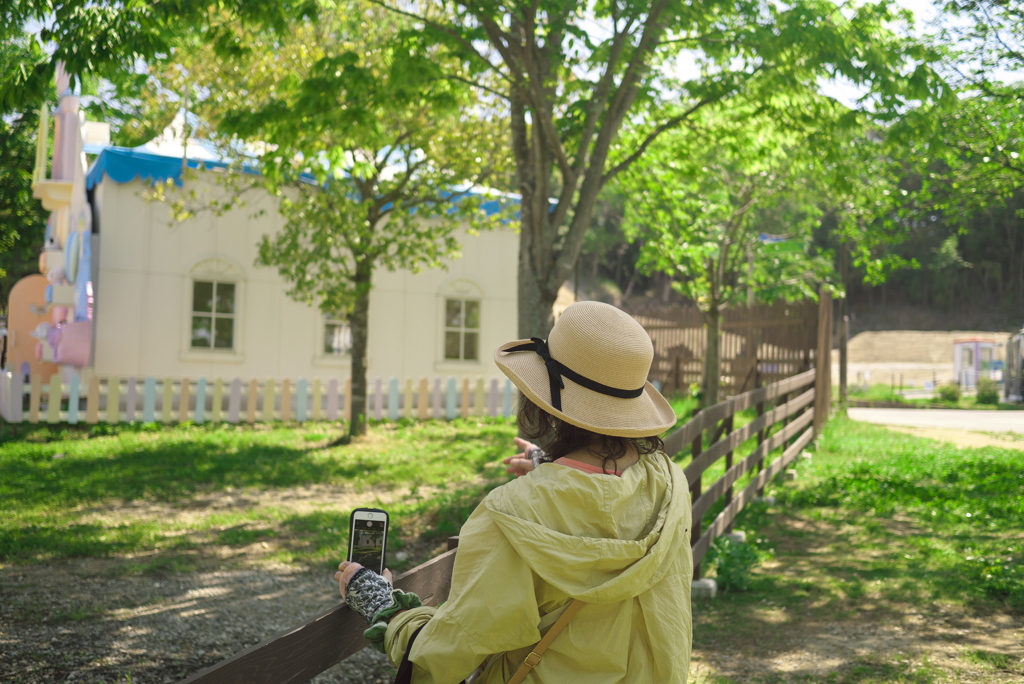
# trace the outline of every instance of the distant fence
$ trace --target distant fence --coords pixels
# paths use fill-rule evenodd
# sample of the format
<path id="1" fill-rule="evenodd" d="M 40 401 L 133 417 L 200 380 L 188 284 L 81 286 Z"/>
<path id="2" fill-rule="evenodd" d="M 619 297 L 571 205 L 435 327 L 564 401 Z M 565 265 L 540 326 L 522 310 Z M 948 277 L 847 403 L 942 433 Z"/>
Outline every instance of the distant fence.
<path id="1" fill-rule="evenodd" d="M 351 380 L 232 379 L 144 378 L 92 377 L 83 383 L 76 376 L 66 386 L 57 374 L 44 383 L 38 375 L 25 380 L 23 375 L 0 371 L 0 416 L 10 423 L 169 423 L 191 421 L 196 423 L 215 422 L 240 423 L 350 419 L 352 404 Z M 372 419 L 450 419 L 473 416 L 512 416 L 518 392 L 507 378 L 457 378 L 384 379 L 377 377 L 370 383 L 367 400 L 367 416 Z"/>
<path id="2" fill-rule="evenodd" d="M 722 331 L 720 342 L 720 368 L 723 394 L 740 394 L 755 387 L 755 376 L 765 383 L 774 382 L 808 370 L 816 363 L 819 305 L 809 301 L 794 303 L 779 302 L 775 304 L 728 308 L 723 314 Z M 703 316 L 695 305 L 632 305 L 628 302 L 622 306 L 646 328 L 654 343 L 655 355 L 650 374 L 650 379 L 659 381 L 668 392 L 684 392 L 692 383 L 702 383 L 707 342 L 707 333 Z"/>

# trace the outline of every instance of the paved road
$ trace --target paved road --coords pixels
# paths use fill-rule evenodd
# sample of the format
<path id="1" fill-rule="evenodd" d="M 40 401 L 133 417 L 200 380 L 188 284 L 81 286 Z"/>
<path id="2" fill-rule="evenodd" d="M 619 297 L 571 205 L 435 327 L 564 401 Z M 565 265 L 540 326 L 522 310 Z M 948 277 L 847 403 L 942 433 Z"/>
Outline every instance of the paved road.
<path id="1" fill-rule="evenodd" d="M 1024 411 L 969 410 L 947 409 L 895 409 L 873 408 L 848 408 L 848 416 L 854 420 L 879 424 L 931 428 L 949 428 L 988 432 L 1012 432 L 1024 434 Z"/>

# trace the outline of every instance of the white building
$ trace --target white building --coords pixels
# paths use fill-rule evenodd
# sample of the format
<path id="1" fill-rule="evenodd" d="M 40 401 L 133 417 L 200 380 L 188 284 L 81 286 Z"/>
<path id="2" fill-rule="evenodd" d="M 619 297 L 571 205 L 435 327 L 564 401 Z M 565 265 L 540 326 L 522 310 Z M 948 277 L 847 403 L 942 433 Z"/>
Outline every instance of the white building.
<path id="1" fill-rule="evenodd" d="M 118 148 L 105 148 L 89 170 L 87 181 L 93 206 L 95 311 L 92 373 L 100 377 L 275 378 L 347 378 L 350 373 L 346 321 L 324 316 L 318 309 L 290 300 L 277 269 L 255 266 L 258 240 L 284 225 L 271 196 L 261 190 L 246 193 L 246 204 L 221 215 L 207 211 L 179 224 L 172 222 L 168 205 L 145 197 L 147 187 L 181 177 L 181 159 Z M 500 375 L 491 359 L 493 349 L 516 336 L 516 293 L 518 237 L 512 228 L 474 234 L 461 231 L 462 257 L 449 262 L 446 270 L 392 273 L 379 268 L 374 276 L 370 307 L 369 377 L 490 377 Z M 183 189 L 200 194 L 221 192 L 213 170 L 199 170 Z"/>

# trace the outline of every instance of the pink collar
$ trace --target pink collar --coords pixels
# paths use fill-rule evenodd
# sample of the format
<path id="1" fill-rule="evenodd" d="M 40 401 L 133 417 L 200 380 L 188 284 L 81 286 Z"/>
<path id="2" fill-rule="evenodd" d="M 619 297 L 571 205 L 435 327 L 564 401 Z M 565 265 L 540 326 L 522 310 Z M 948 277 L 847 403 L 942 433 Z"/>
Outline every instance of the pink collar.
<path id="1" fill-rule="evenodd" d="M 573 468 L 588 474 L 610 474 L 621 477 L 624 471 L 605 471 L 599 466 L 562 457 L 555 462 L 568 467 Z"/>

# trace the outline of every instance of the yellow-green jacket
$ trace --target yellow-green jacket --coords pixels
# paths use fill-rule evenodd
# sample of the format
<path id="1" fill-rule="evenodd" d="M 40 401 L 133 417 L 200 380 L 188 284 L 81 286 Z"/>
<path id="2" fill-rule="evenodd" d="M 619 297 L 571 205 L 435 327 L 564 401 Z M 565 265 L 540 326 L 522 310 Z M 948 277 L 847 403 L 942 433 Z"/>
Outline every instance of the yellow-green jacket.
<path id="1" fill-rule="evenodd" d="M 690 593 L 692 562 L 689 544 L 691 521 L 689 487 L 681 469 L 661 453 L 643 456 L 621 476 L 589 474 L 552 462 L 491 492 L 462 528 L 448 601 L 438 608 L 421 607 L 397 615 L 388 626 L 384 645 L 393 663 L 400 663 L 411 635 L 423 626 L 411 649 L 414 684 L 456 684 L 484 663 L 478 684 L 504 683 L 568 602 L 575 597 L 588 603 L 555 640 L 527 681 L 536 684 L 647 682 L 662 684 L 687 683 L 692 633 Z"/>

